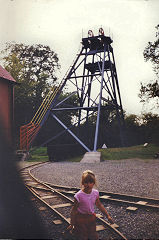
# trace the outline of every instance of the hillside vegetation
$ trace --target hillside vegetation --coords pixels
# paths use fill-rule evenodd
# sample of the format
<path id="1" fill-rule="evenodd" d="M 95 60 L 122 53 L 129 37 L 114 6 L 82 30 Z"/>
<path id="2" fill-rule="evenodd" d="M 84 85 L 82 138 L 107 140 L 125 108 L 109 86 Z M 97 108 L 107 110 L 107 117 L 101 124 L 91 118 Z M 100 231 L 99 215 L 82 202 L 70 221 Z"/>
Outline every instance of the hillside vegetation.
<path id="1" fill-rule="evenodd" d="M 115 160 L 126 159 L 137 158 L 146 159 L 150 159 L 154 158 L 155 153 L 158 152 L 159 152 L 159 146 L 152 144 L 148 144 L 145 148 L 144 145 L 140 145 L 128 147 L 120 148 L 112 148 L 102 149 L 98 150 L 102 153 L 102 159 L 105 160 Z"/>
<path id="2" fill-rule="evenodd" d="M 133 158 L 148 159 L 153 159 L 155 154 L 155 153 L 159 152 L 159 146 L 152 144 L 148 144 L 145 148 L 143 145 L 139 145 L 130 147 L 118 148 L 113 148 L 99 149 L 98 152 L 99 150 L 102 154 L 102 160 L 114 160 L 129 159 Z M 47 149 L 46 147 L 42 147 L 32 151 L 30 155 L 29 161 L 48 161 Z M 78 156 L 70 159 L 66 159 L 66 161 L 79 162 L 82 158 L 82 156 Z"/>

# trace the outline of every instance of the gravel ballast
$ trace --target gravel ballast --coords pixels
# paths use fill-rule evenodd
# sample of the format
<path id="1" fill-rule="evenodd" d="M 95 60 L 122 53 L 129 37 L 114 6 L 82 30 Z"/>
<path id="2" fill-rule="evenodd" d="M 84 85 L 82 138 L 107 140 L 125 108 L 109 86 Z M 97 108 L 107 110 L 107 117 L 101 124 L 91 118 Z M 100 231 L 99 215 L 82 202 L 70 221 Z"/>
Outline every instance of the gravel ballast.
<path id="1" fill-rule="evenodd" d="M 153 160 L 130 159 L 128 160 L 110 160 L 98 163 L 87 163 L 53 162 L 39 167 L 34 170 L 33 171 L 34 176 L 41 180 L 54 184 L 75 187 L 80 187 L 81 174 L 84 170 L 88 169 L 92 170 L 95 174 L 97 178 L 98 191 L 106 191 L 110 192 L 127 194 L 132 195 L 136 195 L 144 197 L 159 198 L 159 160 Z M 159 239 L 159 211 L 139 209 L 134 212 L 128 212 L 124 206 L 117 206 L 114 204 L 106 204 L 106 208 L 114 219 L 116 223 L 120 226 L 120 231 L 125 234 L 128 239 Z"/>

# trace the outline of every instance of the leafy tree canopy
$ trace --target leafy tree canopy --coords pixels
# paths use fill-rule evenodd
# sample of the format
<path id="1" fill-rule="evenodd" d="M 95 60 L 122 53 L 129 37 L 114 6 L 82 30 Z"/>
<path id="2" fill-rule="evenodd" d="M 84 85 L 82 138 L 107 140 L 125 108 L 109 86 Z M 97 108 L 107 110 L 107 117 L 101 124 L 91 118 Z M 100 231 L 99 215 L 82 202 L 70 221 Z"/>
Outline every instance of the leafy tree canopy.
<path id="1" fill-rule="evenodd" d="M 32 118 L 41 103 L 43 99 L 50 90 L 52 86 L 56 84 L 57 80 L 56 75 L 56 70 L 60 69 L 59 60 L 57 54 L 52 50 L 51 50 L 49 46 L 45 46 L 41 44 L 31 45 L 31 46 L 23 44 L 11 43 L 7 43 L 5 49 L 1 51 L 2 61 L 3 59 L 5 69 L 8 71 L 19 84 L 15 86 L 15 121 L 16 135 L 18 135 L 19 127 L 29 122 Z"/>
<path id="2" fill-rule="evenodd" d="M 159 25 L 156 26 L 157 31 L 156 34 L 156 38 L 154 42 L 148 42 L 148 44 L 143 53 L 145 61 L 151 61 L 153 65 L 154 72 L 156 73 L 157 78 L 158 79 L 150 82 L 151 83 L 145 84 L 141 83 L 141 86 L 139 96 L 141 100 L 141 102 L 145 102 L 155 98 L 158 106 L 159 104 L 158 98 L 159 96 L 159 58 Z"/>
<path id="3" fill-rule="evenodd" d="M 148 42 L 148 44 L 143 53 L 144 57 L 144 58 L 146 61 L 150 60 L 153 64 L 155 72 L 158 74 L 159 74 L 159 23 L 156 27 L 157 30 L 156 35 L 156 40 L 153 42 Z"/>
<path id="4" fill-rule="evenodd" d="M 15 91 L 15 105 L 20 104 L 32 104 L 33 109 L 37 107 L 37 104 L 41 103 L 43 97 L 47 94 L 49 90 L 51 85 L 56 82 L 57 78 L 56 77 L 56 69 L 60 69 L 59 60 L 56 53 L 50 49 L 50 47 L 39 44 L 30 46 L 22 44 L 7 43 L 5 49 L 1 52 L 3 55 L 4 65 L 7 71 L 10 72 L 13 77 L 20 85 L 16 86 Z"/>
<path id="5" fill-rule="evenodd" d="M 51 50 L 49 46 L 47 46 L 40 44 L 33 45 L 29 46 L 30 45 L 11 43 L 7 43 L 5 49 L 1 52 L 4 54 L 8 54 L 3 58 L 5 62 L 8 67 L 12 65 L 12 56 L 16 56 L 19 61 L 23 66 L 24 70 L 23 69 L 24 76 L 28 78 L 28 81 L 39 81 L 39 78 L 44 75 L 42 74 L 48 75 L 46 76 L 54 81 L 57 79 L 55 75 L 55 73 L 56 69 L 60 67 L 59 64 L 59 60 L 57 54 L 53 51 Z"/>

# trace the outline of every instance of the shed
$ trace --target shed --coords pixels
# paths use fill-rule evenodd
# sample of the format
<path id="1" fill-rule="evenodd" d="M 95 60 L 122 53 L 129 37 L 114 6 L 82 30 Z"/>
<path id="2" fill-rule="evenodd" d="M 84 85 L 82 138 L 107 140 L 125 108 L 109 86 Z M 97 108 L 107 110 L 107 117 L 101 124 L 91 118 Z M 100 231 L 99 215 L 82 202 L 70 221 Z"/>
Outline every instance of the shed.
<path id="1" fill-rule="evenodd" d="M 12 142 L 13 134 L 14 116 L 14 86 L 16 83 L 15 79 L 1 66 L 0 67 L 0 118 L 3 125 L 3 128 L 8 139 L 8 140 Z"/>

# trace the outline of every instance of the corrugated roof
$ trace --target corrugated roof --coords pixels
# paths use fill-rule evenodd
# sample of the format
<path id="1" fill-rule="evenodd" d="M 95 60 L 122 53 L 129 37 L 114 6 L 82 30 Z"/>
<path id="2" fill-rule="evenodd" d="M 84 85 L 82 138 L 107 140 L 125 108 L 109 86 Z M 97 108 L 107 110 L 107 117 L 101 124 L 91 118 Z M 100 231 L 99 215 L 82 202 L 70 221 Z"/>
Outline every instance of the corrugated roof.
<path id="1" fill-rule="evenodd" d="M 0 78 L 3 78 L 13 82 L 16 82 L 16 80 L 11 76 L 9 72 L 7 72 L 1 65 L 0 67 Z"/>

